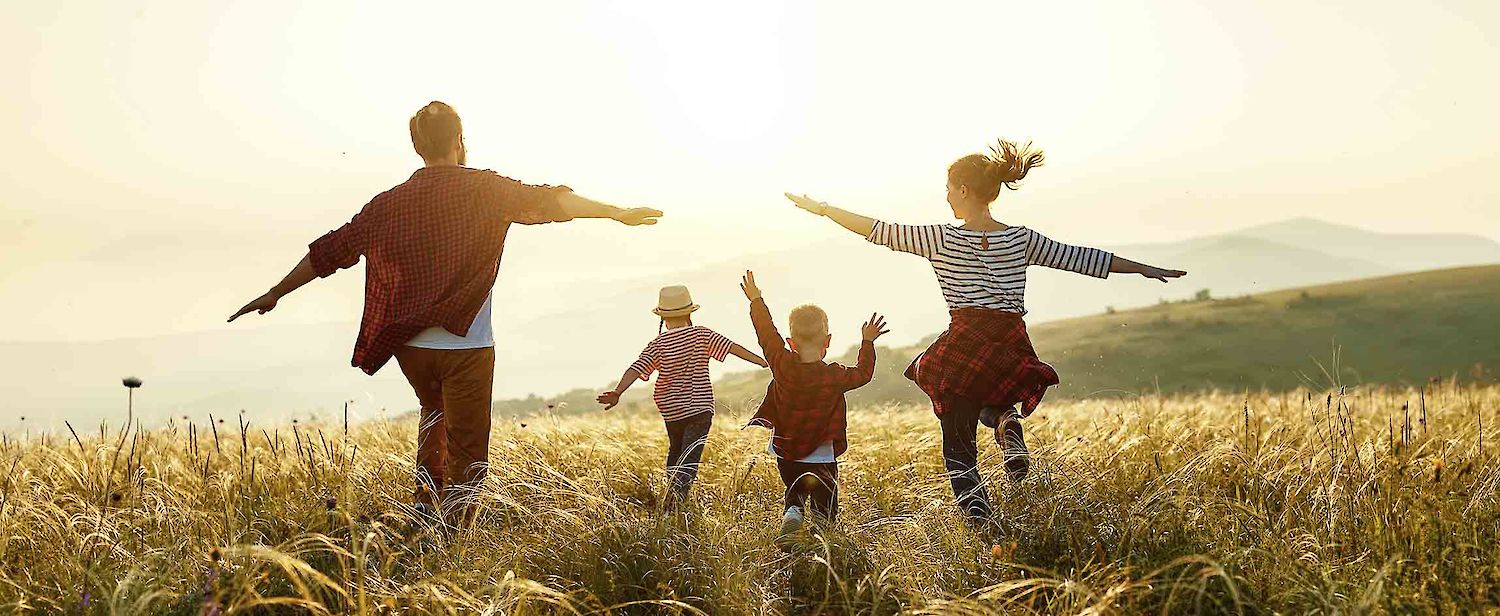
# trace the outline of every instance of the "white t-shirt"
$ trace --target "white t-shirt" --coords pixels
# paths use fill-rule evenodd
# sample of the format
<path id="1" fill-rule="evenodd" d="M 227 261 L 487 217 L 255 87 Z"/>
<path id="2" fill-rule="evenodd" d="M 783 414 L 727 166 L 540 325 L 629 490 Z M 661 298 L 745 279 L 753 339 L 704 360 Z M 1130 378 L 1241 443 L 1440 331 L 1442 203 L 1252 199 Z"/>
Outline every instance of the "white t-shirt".
<path id="1" fill-rule="evenodd" d="M 823 443 L 807 456 L 801 459 L 795 461 L 806 463 L 829 463 L 837 461 L 834 451 L 834 443 L 830 440 Z M 774 456 L 779 458 L 770 442 L 768 442 L 768 452 Z"/>
<path id="2" fill-rule="evenodd" d="M 421 348 L 443 350 L 456 350 L 494 347 L 492 320 L 492 302 L 493 290 L 485 300 L 466 336 L 458 336 L 441 327 L 431 327 L 420 332 L 405 344 L 407 346 Z"/>

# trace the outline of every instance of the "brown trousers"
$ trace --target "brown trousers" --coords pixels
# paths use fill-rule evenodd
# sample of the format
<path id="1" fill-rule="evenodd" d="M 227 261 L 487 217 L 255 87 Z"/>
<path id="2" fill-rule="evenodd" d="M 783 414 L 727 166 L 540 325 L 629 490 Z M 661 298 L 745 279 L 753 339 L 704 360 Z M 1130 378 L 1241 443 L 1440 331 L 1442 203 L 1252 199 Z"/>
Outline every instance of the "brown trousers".
<path id="1" fill-rule="evenodd" d="M 487 474 L 495 353 L 493 348 L 446 350 L 403 347 L 394 354 L 402 371 L 412 386 L 421 404 L 417 443 L 416 501 L 431 506 L 444 502 L 449 509 L 462 509 L 466 520 L 473 511 L 474 493 Z"/>

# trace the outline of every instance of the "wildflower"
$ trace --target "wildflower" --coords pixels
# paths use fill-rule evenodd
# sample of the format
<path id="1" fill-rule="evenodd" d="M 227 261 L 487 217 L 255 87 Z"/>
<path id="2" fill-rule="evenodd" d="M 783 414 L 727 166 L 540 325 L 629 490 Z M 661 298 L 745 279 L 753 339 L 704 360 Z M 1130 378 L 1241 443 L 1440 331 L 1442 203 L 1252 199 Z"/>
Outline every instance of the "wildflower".
<path id="1" fill-rule="evenodd" d="M 357 519 L 359 523 L 364 524 L 368 524 L 372 519 L 366 514 L 360 514 Z"/>
<path id="2" fill-rule="evenodd" d="M 215 547 L 210 551 L 209 556 L 212 562 L 218 562 L 222 557 L 222 553 L 219 548 Z"/>
<path id="3" fill-rule="evenodd" d="M 126 387 L 132 389 L 142 387 L 142 380 L 136 377 L 130 376 L 132 377 L 126 377 L 122 380 L 122 384 Z"/>
<path id="4" fill-rule="evenodd" d="M 328 497 L 325 501 L 325 506 L 329 511 L 334 510 L 337 506 L 337 499 L 334 497 Z"/>
<path id="5" fill-rule="evenodd" d="M 122 500 L 123 496 L 120 492 L 113 492 L 110 497 L 110 500 L 114 503 L 118 503 Z"/>
<path id="6" fill-rule="evenodd" d="M 1441 482 L 1442 474 L 1445 465 L 1442 460 L 1438 460 L 1434 467 L 1434 473 L 1433 482 L 1437 483 Z"/>

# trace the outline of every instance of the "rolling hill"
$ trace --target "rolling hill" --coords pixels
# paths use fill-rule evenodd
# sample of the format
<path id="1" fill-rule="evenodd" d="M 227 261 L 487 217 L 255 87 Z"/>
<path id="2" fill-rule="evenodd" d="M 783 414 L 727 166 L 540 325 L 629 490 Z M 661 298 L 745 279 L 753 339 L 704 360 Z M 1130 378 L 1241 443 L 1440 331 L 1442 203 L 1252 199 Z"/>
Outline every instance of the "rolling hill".
<path id="1" fill-rule="evenodd" d="M 1432 378 L 1491 379 L 1500 360 L 1500 265 L 1407 274 L 1224 299 L 1174 302 L 1150 307 L 1038 324 L 1030 329 L 1039 354 L 1058 369 L 1063 382 L 1048 395 L 1069 398 L 1127 395 L 1148 391 L 1175 392 L 1199 390 L 1287 390 L 1302 386 L 1354 385 L 1367 383 L 1420 384 Z M 877 377 L 870 385 L 851 395 L 851 402 L 924 401 L 925 396 L 901 376 L 902 369 L 924 345 L 881 349 Z M 763 373 L 736 373 L 718 382 L 721 399 L 733 405 L 759 399 L 769 375 Z"/>

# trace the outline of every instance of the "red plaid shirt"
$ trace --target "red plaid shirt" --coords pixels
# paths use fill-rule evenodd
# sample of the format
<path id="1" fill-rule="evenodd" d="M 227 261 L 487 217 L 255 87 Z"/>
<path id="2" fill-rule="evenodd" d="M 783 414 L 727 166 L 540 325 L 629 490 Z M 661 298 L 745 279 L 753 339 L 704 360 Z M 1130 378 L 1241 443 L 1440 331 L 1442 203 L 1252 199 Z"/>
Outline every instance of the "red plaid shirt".
<path id="1" fill-rule="evenodd" d="M 835 457 L 847 450 L 847 430 L 845 393 L 868 383 L 873 376 L 876 360 L 873 342 L 864 341 L 859 350 L 856 368 L 825 362 L 802 362 L 796 353 L 787 348 L 763 299 L 756 299 L 750 303 L 750 315 L 760 344 L 773 375 L 764 399 L 749 425 L 759 425 L 773 429 L 772 448 L 781 459 L 796 461 L 808 456 L 824 442 L 833 441 Z"/>
<path id="2" fill-rule="evenodd" d="M 567 188 L 527 185 L 489 171 L 456 166 L 419 168 L 407 181 L 375 197 L 346 224 L 309 244 L 309 260 L 319 278 L 356 264 L 362 256 L 367 260 L 364 312 L 351 363 L 370 375 L 376 373 L 401 346 L 422 330 L 438 325 L 459 336 L 466 335 L 496 280 L 506 234 L 511 223 L 534 224 L 569 220 L 556 201 L 556 192 Z"/>
<path id="3" fill-rule="evenodd" d="M 1059 383 L 1058 373 L 1036 355 L 1021 315 L 1008 311 L 978 308 L 959 308 L 950 311 L 951 325 L 925 351 L 917 356 L 906 370 L 905 376 L 915 382 L 932 400 L 935 414 L 942 417 L 953 403 L 963 401 L 1003 409 L 1019 405 L 1021 417 L 1029 416 L 1040 403 L 1048 388 Z"/>

